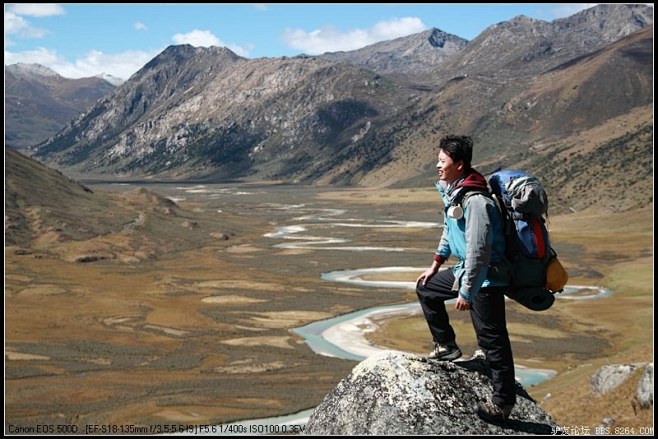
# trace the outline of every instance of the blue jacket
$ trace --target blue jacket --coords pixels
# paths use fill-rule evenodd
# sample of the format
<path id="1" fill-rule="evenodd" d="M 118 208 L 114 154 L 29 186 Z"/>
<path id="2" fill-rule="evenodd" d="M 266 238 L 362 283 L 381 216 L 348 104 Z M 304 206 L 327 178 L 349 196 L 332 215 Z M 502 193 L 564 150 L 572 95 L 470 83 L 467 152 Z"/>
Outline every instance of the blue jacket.
<path id="1" fill-rule="evenodd" d="M 447 213 L 448 209 L 462 192 L 486 189 L 486 180 L 478 173 L 474 171 L 449 186 L 443 181 L 437 182 L 436 186 L 443 200 L 444 206 L 444 229 L 436 253 L 445 259 L 454 256 L 459 260 L 453 269 L 456 281 L 454 289 L 466 300 L 471 302 L 483 286 L 507 286 L 507 282 L 488 278 L 489 266 L 503 264 L 505 251 L 505 240 L 502 227 L 502 218 L 493 198 L 480 193 L 469 196 L 462 201 L 463 217 L 459 219 L 450 218 Z"/>

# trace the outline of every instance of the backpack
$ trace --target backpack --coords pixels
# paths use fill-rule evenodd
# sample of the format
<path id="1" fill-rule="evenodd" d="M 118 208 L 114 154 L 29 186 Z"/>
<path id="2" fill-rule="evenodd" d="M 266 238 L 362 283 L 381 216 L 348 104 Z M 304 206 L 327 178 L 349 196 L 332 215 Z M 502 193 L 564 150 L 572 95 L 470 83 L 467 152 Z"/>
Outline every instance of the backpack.
<path id="1" fill-rule="evenodd" d="M 566 272 L 557 259 L 557 254 L 551 246 L 544 218 L 548 213 L 548 196 L 537 178 L 524 172 L 512 170 L 500 170 L 488 177 L 489 186 L 501 212 L 506 243 L 506 267 L 504 275 L 509 282 L 510 287 L 506 295 L 531 310 L 540 311 L 550 308 L 555 300 L 554 293 L 562 292 L 568 278 Z M 550 283 L 547 277 L 547 272 L 551 273 Z"/>

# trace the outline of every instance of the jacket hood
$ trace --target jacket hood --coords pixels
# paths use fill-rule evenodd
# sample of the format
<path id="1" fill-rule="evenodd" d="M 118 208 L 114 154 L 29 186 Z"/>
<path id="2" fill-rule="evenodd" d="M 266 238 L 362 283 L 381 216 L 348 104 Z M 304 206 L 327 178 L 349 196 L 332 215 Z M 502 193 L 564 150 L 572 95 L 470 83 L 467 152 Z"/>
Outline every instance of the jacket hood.
<path id="1" fill-rule="evenodd" d="M 478 172 L 473 169 L 471 169 L 469 173 L 467 173 L 461 181 L 458 181 L 454 187 L 453 192 L 461 188 L 467 188 L 470 190 L 476 189 L 481 190 L 487 190 L 488 186 L 485 177 Z"/>

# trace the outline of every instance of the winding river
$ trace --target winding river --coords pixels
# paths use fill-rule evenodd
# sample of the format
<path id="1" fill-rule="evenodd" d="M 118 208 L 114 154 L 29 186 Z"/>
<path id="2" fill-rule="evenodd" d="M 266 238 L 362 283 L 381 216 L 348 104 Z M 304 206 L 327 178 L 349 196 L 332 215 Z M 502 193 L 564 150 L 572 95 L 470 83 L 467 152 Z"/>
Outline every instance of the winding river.
<path id="1" fill-rule="evenodd" d="M 315 322 L 292 330 L 303 337 L 311 349 L 318 354 L 358 361 L 362 360 L 374 354 L 388 349 L 373 345 L 366 339 L 365 334 L 376 331 L 378 327 L 374 321 L 378 317 L 421 314 L 420 304 L 415 303 L 381 306 L 358 311 L 322 321 Z M 292 240 L 295 242 L 275 244 L 274 247 L 283 248 L 324 250 L 374 251 L 402 251 L 419 250 L 397 247 L 346 246 L 328 246 L 332 244 L 343 244 L 349 240 L 327 237 L 302 235 L 314 224 L 295 224 L 295 225 L 276 227 L 274 232 L 264 235 L 274 239 Z M 388 288 L 415 290 L 414 282 L 366 280 L 362 279 L 364 275 L 411 272 L 422 273 L 427 267 L 378 267 L 328 272 L 321 275 L 322 280 L 345 283 L 365 287 Z M 439 224 L 431 222 L 405 221 L 377 221 L 366 223 L 357 219 L 343 220 L 337 223 L 334 218 L 347 212 L 342 209 L 324 209 L 312 214 L 296 217 L 295 221 L 319 222 L 325 227 L 384 227 L 439 228 Z M 568 285 L 563 293 L 556 295 L 556 299 L 577 300 L 587 300 L 603 298 L 613 294 L 609 289 L 599 287 Z M 518 373 L 517 379 L 525 386 L 529 386 L 554 376 L 556 371 L 524 368 L 517 365 Z M 290 210 L 303 209 L 304 205 L 289 206 Z"/>
<path id="2" fill-rule="evenodd" d="M 311 349 L 319 354 L 360 361 L 372 355 L 388 349 L 373 345 L 367 339 L 365 335 L 378 329 L 375 318 L 408 315 L 421 315 L 422 311 L 418 302 L 381 306 L 362 310 L 334 318 L 312 323 L 292 330 L 303 337 Z M 420 267 L 381 267 L 329 272 L 322 275 L 325 280 L 379 288 L 415 289 L 415 282 L 364 280 L 361 276 L 374 274 L 411 272 L 420 273 L 426 268 Z M 577 300 L 587 300 L 598 299 L 610 296 L 612 292 L 608 288 L 572 285 L 565 288 L 564 292 L 556 295 L 556 299 Z M 525 368 L 521 366 L 516 366 L 518 380 L 525 386 L 530 386 L 555 376 L 555 372 L 550 370 Z"/>
<path id="3" fill-rule="evenodd" d="M 295 328 L 294 332 L 302 337 L 313 351 L 319 354 L 351 360 L 360 361 L 376 353 L 389 349 L 374 345 L 367 340 L 366 334 L 378 330 L 375 320 L 385 317 L 421 314 L 420 304 L 410 303 L 373 307 Z M 295 242 L 274 244 L 274 247 L 281 248 L 352 251 L 393 251 L 402 252 L 415 249 L 392 247 L 346 246 L 333 246 L 333 244 L 345 244 L 348 240 L 329 237 L 302 235 L 314 224 L 295 224 L 295 225 L 276 227 L 274 232 L 264 235 L 273 239 L 291 240 Z M 427 267 L 376 267 L 351 270 L 335 271 L 322 274 L 321 278 L 328 281 L 345 283 L 365 287 L 390 288 L 415 290 L 414 282 L 367 280 L 361 278 L 365 275 L 411 272 L 422 273 Z M 297 217 L 294 221 L 318 221 L 325 227 L 404 227 L 439 228 L 438 223 L 407 221 L 378 221 L 366 223 L 353 219 L 336 222 L 333 218 L 346 213 L 341 209 L 326 209 L 314 214 Z M 555 296 L 559 300 L 592 300 L 610 296 L 612 292 L 607 288 L 588 286 L 568 285 L 562 293 Z M 236 422 L 235 425 L 280 425 L 305 424 L 313 409 L 281 417 L 248 420 Z M 557 373 L 552 370 L 527 368 L 516 365 L 517 380 L 526 387 L 554 377 Z M 288 206 L 292 209 L 303 209 L 303 205 Z"/>
<path id="4" fill-rule="evenodd" d="M 369 356 L 388 349 L 373 345 L 367 339 L 365 335 L 378 329 L 375 318 L 408 315 L 421 315 L 422 311 L 418 302 L 383 306 L 362 310 L 334 318 L 312 323 L 292 330 L 303 337 L 311 349 L 319 354 L 360 361 Z M 393 288 L 414 290 L 416 285 L 412 282 L 364 280 L 360 276 L 373 274 L 410 272 L 421 273 L 426 268 L 420 267 L 379 267 L 323 273 L 322 278 L 329 281 L 340 282 L 363 286 L 382 288 Z M 577 300 L 589 300 L 607 297 L 613 293 L 608 289 L 599 287 L 581 286 L 567 286 L 564 292 L 556 295 L 556 299 Z M 554 377 L 556 372 L 550 370 L 525 368 L 517 365 L 517 379 L 526 387 Z"/>

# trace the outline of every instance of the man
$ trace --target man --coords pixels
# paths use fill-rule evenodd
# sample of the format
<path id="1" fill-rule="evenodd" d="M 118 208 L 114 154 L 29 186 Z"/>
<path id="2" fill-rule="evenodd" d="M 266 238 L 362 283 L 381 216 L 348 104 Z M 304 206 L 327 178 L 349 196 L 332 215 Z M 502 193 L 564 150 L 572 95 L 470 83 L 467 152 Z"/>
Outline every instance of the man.
<path id="1" fill-rule="evenodd" d="M 416 291 L 434 342 L 434 349 L 428 358 L 451 361 L 461 357 L 462 353 L 456 343 L 456 336 L 449 320 L 444 301 L 457 298 L 455 308 L 460 311 L 469 310 L 479 346 L 485 353 L 492 372 L 493 392 L 491 401 L 478 405 L 478 415 L 485 420 L 504 420 L 508 418 L 516 401 L 514 365 L 510 342 L 506 326 L 504 297 L 507 281 L 493 279 L 496 265 L 502 263 L 505 247 L 501 215 L 493 199 L 489 196 L 485 178 L 471 167 L 473 141 L 467 136 L 447 136 L 440 140 L 437 168 L 440 181 L 436 184 L 445 206 L 444 229 L 431 267 L 418 277 Z M 459 260 L 452 270 L 438 270 L 451 255 Z"/>

